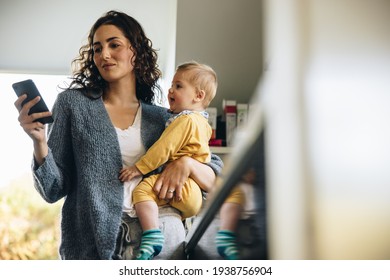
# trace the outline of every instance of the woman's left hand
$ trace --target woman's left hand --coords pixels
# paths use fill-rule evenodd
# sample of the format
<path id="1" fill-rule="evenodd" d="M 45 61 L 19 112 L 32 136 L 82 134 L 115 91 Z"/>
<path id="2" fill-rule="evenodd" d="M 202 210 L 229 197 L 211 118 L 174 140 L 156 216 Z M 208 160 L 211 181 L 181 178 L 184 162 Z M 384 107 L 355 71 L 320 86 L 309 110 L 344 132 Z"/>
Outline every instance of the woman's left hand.
<path id="1" fill-rule="evenodd" d="M 165 199 L 169 200 L 175 197 L 178 202 L 182 199 L 182 189 L 186 180 L 188 179 L 191 173 L 191 164 L 193 159 L 189 157 L 184 156 L 166 165 L 165 169 L 162 172 L 154 185 L 154 190 L 158 195 L 160 199 Z"/>

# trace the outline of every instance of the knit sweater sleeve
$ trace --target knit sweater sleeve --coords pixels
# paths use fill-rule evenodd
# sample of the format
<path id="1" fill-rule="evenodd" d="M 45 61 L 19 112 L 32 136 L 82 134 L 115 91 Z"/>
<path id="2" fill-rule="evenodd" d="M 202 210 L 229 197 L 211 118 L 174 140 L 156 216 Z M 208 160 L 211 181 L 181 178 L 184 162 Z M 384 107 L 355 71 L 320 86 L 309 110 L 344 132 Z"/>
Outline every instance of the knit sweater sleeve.
<path id="1" fill-rule="evenodd" d="M 66 196 L 71 183 L 69 178 L 72 178 L 67 174 L 72 174 L 73 170 L 72 165 L 73 159 L 72 146 L 70 132 L 70 122 L 68 114 L 69 111 L 65 99 L 65 95 L 59 94 L 52 110 L 54 121 L 48 128 L 48 140 L 49 152 L 42 165 L 38 166 L 34 159 L 32 165 L 34 182 L 34 186 L 43 198 L 49 203 L 53 203 Z"/>
<path id="2" fill-rule="evenodd" d="M 221 172 L 224 165 L 222 159 L 217 155 L 212 153 L 211 156 L 211 160 L 208 164 L 211 169 L 212 167 L 212 169 L 216 175 L 219 175 Z"/>

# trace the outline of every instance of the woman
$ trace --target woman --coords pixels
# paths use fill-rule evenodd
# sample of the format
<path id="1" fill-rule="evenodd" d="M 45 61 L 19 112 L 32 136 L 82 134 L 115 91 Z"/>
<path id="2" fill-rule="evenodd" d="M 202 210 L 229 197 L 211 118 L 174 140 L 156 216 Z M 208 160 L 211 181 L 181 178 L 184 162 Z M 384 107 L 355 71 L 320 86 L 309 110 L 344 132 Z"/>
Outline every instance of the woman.
<path id="1" fill-rule="evenodd" d="M 166 109 L 153 104 L 160 91 L 157 83 L 162 73 L 157 68 L 157 55 L 139 23 L 131 17 L 123 13 L 111 11 L 97 20 L 91 29 L 87 45 L 80 48 L 80 56 L 73 61 L 75 68 L 73 80 L 68 89 L 58 95 L 52 111 L 54 122 L 49 125 L 48 138 L 46 142 L 45 126 L 35 120 L 52 114 L 48 112 L 28 115 L 29 109 L 40 100 L 37 98 L 21 106 L 26 96 L 18 98 L 15 105 L 19 111 L 19 121 L 24 130 L 33 139 L 34 153 L 33 168 L 35 187 L 46 201 L 53 202 L 65 197 L 62 213 L 60 254 L 62 259 L 106 259 L 135 258 L 140 240 L 136 233 L 139 227 L 130 203 L 123 197 L 131 197 L 132 188 L 138 183 L 134 181 L 124 185 L 119 179 L 119 173 L 123 166 L 133 164 L 159 137 L 164 129 L 165 122 L 170 116 Z M 193 178 L 204 191 L 209 191 L 222 164 L 219 158 L 214 156 L 211 164 L 206 165 L 187 157 L 182 158 L 167 165 L 154 187 L 160 198 L 172 199 L 173 194 L 167 192 L 168 188 L 175 190 L 176 196 L 180 194 L 183 183 L 188 177 Z M 184 240 L 184 230 L 178 214 L 172 207 L 161 209 L 161 218 L 177 229 L 164 232 L 165 238 L 176 242 L 160 257 L 171 258 Z"/>

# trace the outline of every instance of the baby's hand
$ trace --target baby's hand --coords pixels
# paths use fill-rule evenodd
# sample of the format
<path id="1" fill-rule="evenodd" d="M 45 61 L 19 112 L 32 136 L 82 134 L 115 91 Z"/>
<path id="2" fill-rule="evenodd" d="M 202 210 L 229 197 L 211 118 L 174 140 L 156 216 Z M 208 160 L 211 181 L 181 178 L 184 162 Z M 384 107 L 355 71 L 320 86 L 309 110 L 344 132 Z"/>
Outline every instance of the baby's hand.
<path id="1" fill-rule="evenodd" d="M 129 181 L 135 177 L 143 175 L 142 174 L 135 166 L 131 166 L 129 167 L 124 168 L 120 171 L 120 175 L 119 178 L 122 182 Z"/>

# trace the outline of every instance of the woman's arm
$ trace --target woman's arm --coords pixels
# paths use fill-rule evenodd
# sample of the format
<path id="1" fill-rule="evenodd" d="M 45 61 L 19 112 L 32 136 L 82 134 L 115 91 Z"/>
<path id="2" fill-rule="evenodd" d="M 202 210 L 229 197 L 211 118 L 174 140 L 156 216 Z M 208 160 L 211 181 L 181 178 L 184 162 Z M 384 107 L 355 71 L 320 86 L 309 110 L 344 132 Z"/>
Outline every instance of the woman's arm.
<path id="1" fill-rule="evenodd" d="M 207 192 L 211 191 L 214 186 L 216 175 L 222 170 L 222 162 L 220 158 L 214 155 L 212 157 L 212 162 L 208 165 L 200 162 L 190 157 L 185 156 L 168 164 L 160 175 L 154 186 L 154 189 L 161 199 L 171 199 L 174 194 L 167 191 L 173 189 L 176 199 L 181 200 L 182 196 L 182 188 L 186 180 L 190 177 L 197 182 L 197 183 L 203 190 Z"/>
<path id="2" fill-rule="evenodd" d="M 72 139 L 68 134 L 67 124 L 64 116 L 67 110 L 62 102 L 59 106 L 59 96 L 52 109 L 52 114 L 48 112 L 28 115 L 29 109 L 40 100 L 34 99 L 23 106 L 20 105 L 26 97 L 21 97 L 16 100 L 15 105 L 19 112 L 19 119 L 20 124 L 26 133 L 30 136 L 33 141 L 34 153 L 34 157 L 32 166 L 34 185 L 37 190 L 46 201 L 52 203 L 57 201 L 66 195 L 70 184 L 66 184 L 65 174 L 71 174 L 73 170 L 68 171 L 68 167 L 73 168 L 74 164 L 68 162 L 67 159 L 73 155 L 70 148 Z M 45 126 L 39 122 L 34 122 L 34 120 L 40 117 L 54 115 L 56 125 L 52 124 L 48 125 L 50 137 L 46 140 L 46 135 Z M 55 155 L 52 153 L 55 149 Z M 61 163 L 58 166 L 57 162 Z"/>

